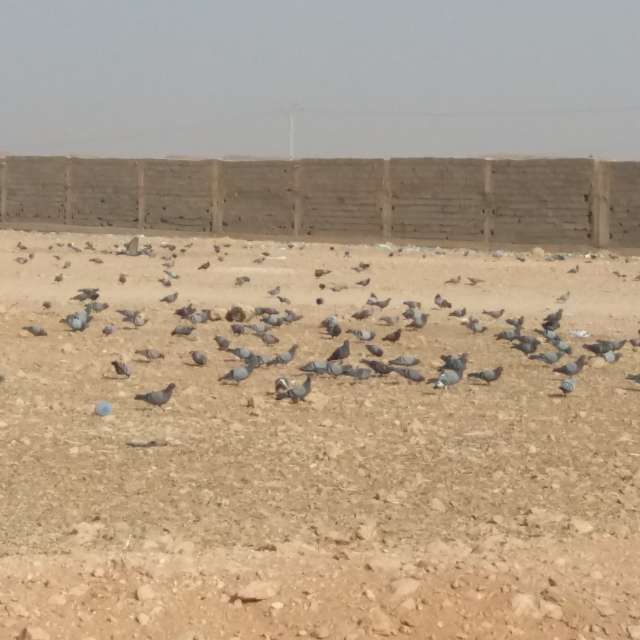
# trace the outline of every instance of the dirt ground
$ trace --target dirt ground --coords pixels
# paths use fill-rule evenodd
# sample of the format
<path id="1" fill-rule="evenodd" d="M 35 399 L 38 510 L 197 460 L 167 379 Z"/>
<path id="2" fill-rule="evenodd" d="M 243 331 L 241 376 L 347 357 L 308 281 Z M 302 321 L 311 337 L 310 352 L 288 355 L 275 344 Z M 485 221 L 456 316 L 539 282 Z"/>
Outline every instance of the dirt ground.
<path id="1" fill-rule="evenodd" d="M 28 640 L 323 638 L 352 640 L 399 635 L 435 639 L 510 638 L 581 639 L 640 638 L 640 387 L 624 377 L 640 371 L 640 354 L 627 343 L 617 364 L 591 359 L 571 397 L 558 397 L 559 375 L 494 338 L 506 317 L 524 315 L 529 334 L 551 310 L 565 308 L 561 333 L 571 340 L 576 358 L 593 338 L 637 337 L 640 259 L 603 253 L 551 260 L 540 251 L 492 256 L 474 251 L 278 243 L 222 239 L 148 238 L 156 255 L 131 257 L 114 254 L 126 239 L 120 236 L 0 232 L 0 487 L 0 638 Z M 386 357 L 414 354 L 427 378 L 435 373 L 441 353 L 470 352 L 469 371 L 503 365 L 503 378 L 490 386 L 466 380 L 445 392 L 392 375 L 358 382 L 346 377 L 316 377 L 307 402 L 275 401 L 274 382 L 279 375 L 301 380 L 300 364 L 328 356 L 343 338 L 331 340 L 317 326 L 333 312 L 345 328 L 374 328 Z M 226 320 L 199 325 L 189 337 L 170 336 L 179 319 L 172 311 L 190 300 L 197 307 L 223 311 L 234 304 L 296 309 L 302 321 L 274 329 L 281 343 L 269 348 L 252 335 L 233 337 Z M 222 385 L 217 378 L 237 363 L 232 355 L 218 350 L 213 338 L 217 333 L 266 355 L 301 345 L 291 365 L 257 369 L 241 386 Z M 400 316 L 405 299 L 419 300 L 430 315 L 428 325 L 390 345 L 379 338 L 393 329 L 379 325 L 379 315 Z M 59 320 L 82 306 L 71 298 L 80 287 L 97 287 L 110 308 L 99 313 L 86 331 L 73 333 Z M 432 303 L 436 292 L 481 318 L 489 330 L 477 336 Z M 144 407 L 133 395 L 165 387 L 171 381 L 178 387 L 165 409 Z M 372 291 L 392 304 L 363 322 L 350 318 Z M 116 308 L 142 309 L 149 323 L 137 329 L 122 324 Z M 172 287 L 162 286 L 163 259 L 172 253 L 165 243 L 175 243 Z M 119 356 L 134 370 L 130 380 L 116 377 L 109 362 Z M 148 363 L 133 352 L 150 346 L 165 352 L 165 359 Z M 204 368 L 190 365 L 189 351 L 203 349 L 210 359 Z M 93 412 L 100 399 L 113 403 L 113 415 L 101 419 Z M 266 292 L 277 284 L 292 303 L 282 305 Z M 351 338 L 353 364 L 367 355 L 363 344 Z M 45 328 L 49 336 L 36 338 L 21 328 L 35 323 Z M 499 321 L 480 314 L 483 308 L 507 310 Z M 175 305 L 158 301 L 173 290 L 180 293 Z M 119 330 L 103 337 L 102 327 L 112 321 Z M 165 446 L 133 447 L 129 443 L 154 441 Z M 586 330 L 591 339 L 570 337 L 573 330 Z M 251 278 L 243 287 L 233 285 L 239 275 Z M 313 275 L 317 267 L 332 270 L 320 279 Z M 468 276 L 484 280 L 475 287 L 465 283 Z M 360 273 L 352 269 L 362 262 L 372 265 Z M 460 274 L 460 284 L 443 284 Z M 354 284 L 369 276 L 367 288 Z M 569 291 L 567 303 L 555 301 Z"/>

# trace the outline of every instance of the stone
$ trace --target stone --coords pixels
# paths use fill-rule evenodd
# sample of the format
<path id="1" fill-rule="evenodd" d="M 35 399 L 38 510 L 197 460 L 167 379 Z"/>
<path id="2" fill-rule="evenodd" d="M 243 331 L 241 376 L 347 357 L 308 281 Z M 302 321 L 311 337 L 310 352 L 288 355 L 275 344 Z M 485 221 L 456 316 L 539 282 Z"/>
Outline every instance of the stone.
<path id="1" fill-rule="evenodd" d="M 73 527 L 72 534 L 76 535 L 76 540 L 78 544 L 86 544 L 92 542 L 97 536 L 100 531 L 104 528 L 104 524 L 100 522 L 86 523 L 88 522 L 82 522 Z"/>
<path id="2" fill-rule="evenodd" d="M 148 584 L 145 584 L 138 587 L 136 591 L 136 599 L 141 602 L 143 602 L 151 600 L 155 597 L 155 593 L 152 587 Z"/>
<path id="3" fill-rule="evenodd" d="M 235 596 L 238 599 L 244 602 L 256 602 L 272 598 L 279 592 L 279 586 L 277 583 L 269 581 L 258 581 L 260 580 L 251 582 L 237 592 Z"/>
<path id="4" fill-rule="evenodd" d="M 143 612 L 139 612 L 141 613 L 136 614 L 136 620 L 141 626 L 145 626 L 149 624 L 150 620 L 150 616 Z"/>
<path id="5" fill-rule="evenodd" d="M 587 534 L 593 532 L 594 526 L 589 522 L 579 518 L 573 517 L 570 522 L 572 529 L 577 533 L 581 535 Z"/>
<path id="6" fill-rule="evenodd" d="M 563 611 L 561 607 L 556 603 L 546 600 L 541 600 L 539 608 L 540 612 L 542 616 L 556 620 L 563 620 Z"/>
<path id="7" fill-rule="evenodd" d="M 422 583 L 419 580 L 411 578 L 403 578 L 395 580 L 391 583 L 391 587 L 394 599 L 398 599 L 399 600 L 404 599 L 413 594 L 418 590 Z"/>
<path id="8" fill-rule="evenodd" d="M 539 609 L 535 598 L 532 594 L 522 593 L 517 593 L 512 597 L 511 606 L 516 617 L 524 616 L 539 617 Z"/>
<path id="9" fill-rule="evenodd" d="M 389 636 L 394 635 L 397 631 L 397 626 L 391 618 L 379 607 L 375 607 L 369 611 L 369 626 L 372 632 L 378 635 L 385 636 Z"/>
<path id="10" fill-rule="evenodd" d="M 310 635 L 314 638 L 316 638 L 320 640 L 328 638 L 330 635 L 330 629 L 328 625 L 322 624 L 313 629 Z"/>
<path id="11" fill-rule="evenodd" d="M 531 253 L 532 257 L 542 259 L 545 257 L 545 250 L 540 247 L 536 247 L 531 250 Z"/>
<path id="12" fill-rule="evenodd" d="M 363 541 L 369 541 L 373 540 L 376 536 L 376 523 L 373 521 L 366 521 L 359 526 L 356 531 L 356 537 Z"/>

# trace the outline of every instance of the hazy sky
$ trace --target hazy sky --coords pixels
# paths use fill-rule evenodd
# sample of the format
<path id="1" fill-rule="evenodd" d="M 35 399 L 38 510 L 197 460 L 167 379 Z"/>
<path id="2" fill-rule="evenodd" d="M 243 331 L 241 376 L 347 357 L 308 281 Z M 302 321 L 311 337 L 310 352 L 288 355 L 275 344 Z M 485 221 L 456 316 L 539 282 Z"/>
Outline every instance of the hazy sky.
<path id="1" fill-rule="evenodd" d="M 296 156 L 402 156 L 528 154 L 640 158 L 640 2 L 633 0 L 227 0 L 0 0 L 0 150 L 13 153 L 136 156 L 288 155 L 288 110 L 297 105 L 295 147 Z"/>

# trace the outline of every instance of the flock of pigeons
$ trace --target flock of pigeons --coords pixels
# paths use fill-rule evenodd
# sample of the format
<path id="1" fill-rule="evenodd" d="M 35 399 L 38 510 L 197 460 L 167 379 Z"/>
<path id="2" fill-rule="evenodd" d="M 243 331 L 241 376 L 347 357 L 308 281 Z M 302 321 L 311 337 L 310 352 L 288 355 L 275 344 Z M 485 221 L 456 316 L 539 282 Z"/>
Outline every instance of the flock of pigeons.
<path id="1" fill-rule="evenodd" d="M 362 382 L 375 376 L 397 375 L 414 383 L 428 382 L 436 389 L 448 389 L 458 384 L 466 377 L 491 385 L 502 377 L 502 366 L 467 373 L 468 353 L 441 355 L 441 366 L 429 379 L 417 368 L 420 358 L 408 353 L 384 361 L 384 346 L 375 343 L 377 331 L 364 327 L 343 329 L 338 316 L 330 315 L 320 323 L 320 329 L 330 339 L 350 335 L 324 359 L 311 360 L 298 368 L 307 375 L 300 384 L 282 376 L 275 379 L 275 397 L 279 400 L 303 401 L 311 393 L 313 376 L 346 376 Z M 576 389 L 576 378 L 587 362 L 586 354 L 571 360 L 572 346 L 559 334 L 563 312 L 561 308 L 543 318 L 542 325 L 531 333 L 525 332 L 524 317 L 506 319 L 507 327 L 495 335 L 495 340 L 507 342 L 526 357 L 552 367 L 554 372 L 563 375 L 559 389 L 565 397 Z M 267 293 L 284 306 L 284 310 L 271 306 L 255 307 L 249 315 L 243 307 L 233 306 L 225 315 L 233 338 L 251 335 L 270 347 L 281 341 L 274 331 L 300 321 L 303 317 L 287 307 L 291 301 L 281 294 L 280 286 L 276 286 Z M 264 356 L 245 346 L 233 346 L 230 338 L 217 334 L 215 341 L 218 349 L 237 358 L 238 364 L 218 379 L 222 383 L 241 384 L 251 377 L 256 369 L 293 363 L 299 345 L 293 343 L 288 350 Z M 380 343 L 399 343 L 404 332 L 420 331 L 426 327 L 429 317 L 420 301 L 406 300 L 402 317 L 405 322 L 399 327 L 400 317 L 378 315 L 376 324 L 388 327 L 390 331 L 380 338 Z M 72 299 L 84 305 L 61 320 L 72 332 L 84 332 L 109 304 L 100 300 L 99 288 L 80 288 Z M 223 319 L 209 309 L 197 309 L 190 303 L 173 311 L 183 321 L 172 330 L 173 336 L 189 336 L 200 324 Z M 625 340 L 600 340 L 582 347 L 611 365 L 620 359 L 622 349 L 628 341 L 635 347 L 640 346 L 640 338 Z M 473 334 L 484 334 L 488 328 L 465 308 L 453 309 L 449 301 L 437 293 L 433 302 L 436 308 L 459 320 Z M 363 307 L 351 316 L 351 325 L 373 319 L 375 309 L 381 312 L 389 306 L 392 298 L 380 299 L 372 292 Z M 177 385 L 171 382 L 165 388 L 135 395 L 135 399 L 160 408 L 169 402 Z M 171 254 L 162 256 L 164 271 L 159 283 L 170 288 L 180 276 L 172 270 L 178 256 L 175 245 L 162 244 Z M 121 322 L 136 328 L 143 327 L 149 320 L 141 309 L 117 309 Z M 151 245 L 140 246 L 136 236 L 118 253 L 130 256 L 155 255 Z M 351 339 L 361 343 L 371 357 L 361 359 L 357 364 L 347 362 L 351 355 Z M 128 378 L 132 375 L 131 367 L 123 360 L 112 360 L 112 365 L 117 375 Z M 157 349 L 149 348 L 134 352 L 148 361 L 163 359 L 165 355 Z M 208 355 L 199 349 L 189 352 L 194 366 L 207 366 Z M 39 325 L 30 325 L 23 328 L 34 336 L 47 336 L 47 331 Z M 496 320 L 504 315 L 505 309 L 485 310 L 481 314 Z M 320 289 L 327 288 L 321 279 L 332 271 L 326 269 L 315 269 Z M 103 336 L 111 336 L 119 328 L 114 324 L 105 324 L 102 329 Z M 162 297 L 161 302 L 171 305 L 177 302 L 178 291 Z M 352 269 L 359 273 L 367 271 L 371 265 L 362 262 Z M 235 285 L 241 287 L 250 280 L 246 275 L 236 279 Z M 365 278 L 355 284 L 364 288 L 370 284 L 371 278 Z M 213 245 L 219 260 L 223 260 L 222 247 Z M 632 374 L 626 378 L 640 384 L 640 374 Z M 483 281 L 468 277 L 468 284 L 474 286 Z M 202 270 L 210 268 L 209 260 L 197 268 Z M 445 283 L 459 284 L 460 276 Z M 118 280 L 126 284 L 126 275 L 121 274 Z M 53 280 L 60 283 L 63 276 L 59 273 Z M 324 304 L 323 298 L 316 298 L 316 304 Z M 263 253 L 255 262 L 265 260 Z M 86 249 L 96 249 L 88 242 Z M 20 242 L 17 248 L 27 250 Z"/>

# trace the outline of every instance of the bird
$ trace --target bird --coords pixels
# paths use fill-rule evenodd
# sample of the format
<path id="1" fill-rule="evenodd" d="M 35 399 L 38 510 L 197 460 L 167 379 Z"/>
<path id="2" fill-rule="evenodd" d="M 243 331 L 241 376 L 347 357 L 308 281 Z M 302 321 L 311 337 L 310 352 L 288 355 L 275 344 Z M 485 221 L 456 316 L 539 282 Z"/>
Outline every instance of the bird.
<path id="1" fill-rule="evenodd" d="M 378 308 L 383 309 L 387 307 L 391 301 L 391 298 L 389 297 L 383 300 L 378 299 L 373 293 L 372 296 L 367 300 L 367 304 L 378 307 Z"/>
<path id="2" fill-rule="evenodd" d="M 584 344 L 583 348 L 591 352 L 596 355 L 602 355 L 605 353 L 612 351 L 617 351 L 625 345 L 627 341 L 623 339 L 618 341 L 608 340 L 599 340 L 592 344 Z"/>
<path id="3" fill-rule="evenodd" d="M 246 360 L 254 355 L 251 350 L 245 347 L 238 347 L 234 348 L 230 348 L 226 350 L 231 353 L 240 359 Z"/>
<path id="4" fill-rule="evenodd" d="M 489 384 L 496 381 L 501 377 L 503 370 L 503 366 L 499 366 L 494 369 L 487 369 L 476 372 L 470 372 L 467 376 L 468 378 L 477 379 L 481 380 Z"/>
<path id="5" fill-rule="evenodd" d="M 450 316 L 458 318 L 462 318 L 465 317 L 466 313 L 466 307 L 464 307 L 456 309 L 449 313 L 449 317 Z"/>
<path id="6" fill-rule="evenodd" d="M 409 380 L 413 382 L 423 382 L 425 379 L 424 375 L 417 370 L 409 367 L 393 367 L 393 372 L 394 372 Z"/>
<path id="7" fill-rule="evenodd" d="M 439 372 L 449 369 L 456 371 L 461 375 L 466 369 L 468 358 L 468 353 L 465 352 L 458 355 L 441 355 L 440 358 L 443 363 L 439 368 Z"/>
<path id="8" fill-rule="evenodd" d="M 199 366 L 203 366 L 207 364 L 208 359 L 205 353 L 201 351 L 196 350 L 190 351 L 190 355 L 194 363 Z"/>
<path id="9" fill-rule="evenodd" d="M 150 348 L 137 350 L 136 349 L 135 354 L 140 355 L 150 361 L 152 360 L 163 359 L 166 357 L 163 353 L 156 349 Z"/>
<path id="10" fill-rule="evenodd" d="M 451 308 L 452 306 L 450 302 L 448 301 L 438 293 L 435 297 L 434 300 L 434 304 L 439 308 Z"/>
<path id="11" fill-rule="evenodd" d="M 363 329 L 350 329 L 346 332 L 353 335 L 361 341 L 366 342 L 374 339 L 376 335 L 374 331 Z"/>
<path id="12" fill-rule="evenodd" d="M 225 337 L 220 335 L 216 335 L 214 339 L 220 350 L 226 350 L 228 349 L 230 345 L 230 340 Z"/>
<path id="13" fill-rule="evenodd" d="M 498 319 L 503 315 L 505 310 L 504 309 L 494 310 L 483 310 L 482 313 L 492 318 L 497 320 Z"/>
<path id="14" fill-rule="evenodd" d="M 117 375 L 124 376 L 129 379 L 132 374 L 130 367 L 123 361 L 119 360 L 112 360 L 111 363 Z"/>
<path id="15" fill-rule="evenodd" d="M 368 286 L 371 280 L 371 278 L 367 278 L 356 282 L 355 284 L 359 286 L 364 287 Z"/>
<path id="16" fill-rule="evenodd" d="M 429 317 L 429 315 L 419 310 L 415 310 L 412 316 L 411 320 L 404 328 L 411 329 L 420 329 L 425 327 Z"/>
<path id="17" fill-rule="evenodd" d="M 307 363 L 298 368 L 302 371 L 309 373 L 324 374 L 328 372 L 328 362 L 324 360 L 315 360 Z"/>
<path id="18" fill-rule="evenodd" d="M 70 299 L 75 300 L 81 301 L 91 300 L 96 300 L 100 297 L 99 288 L 79 288 L 77 294 Z"/>
<path id="19" fill-rule="evenodd" d="M 295 402 L 303 400 L 307 397 L 311 390 L 311 378 L 307 375 L 304 381 L 301 385 L 294 385 L 290 386 L 286 392 L 286 396 Z"/>
<path id="20" fill-rule="evenodd" d="M 382 341 L 385 341 L 393 343 L 397 342 L 400 338 L 402 333 L 402 329 L 399 328 L 397 329 L 391 333 L 386 335 L 387 336 L 382 337 Z"/>
<path id="21" fill-rule="evenodd" d="M 565 397 L 574 391 L 576 387 L 576 381 L 571 378 L 566 378 L 560 383 L 559 388 L 563 395 Z"/>
<path id="22" fill-rule="evenodd" d="M 29 325 L 27 326 L 21 327 L 32 335 L 38 337 L 44 337 L 48 335 L 47 331 L 39 325 Z"/>
<path id="23" fill-rule="evenodd" d="M 563 294 L 557 297 L 556 300 L 557 303 L 564 304 L 567 302 L 570 297 L 570 292 L 568 291 Z"/>
<path id="24" fill-rule="evenodd" d="M 513 328 L 515 329 L 510 329 L 504 330 L 495 335 L 496 340 L 501 341 L 499 340 L 512 341 L 517 340 L 521 336 L 520 329 Z"/>
<path id="25" fill-rule="evenodd" d="M 618 351 L 607 351 L 600 356 L 609 364 L 614 364 L 622 357 L 622 353 Z"/>
<path id="26" fill-rule="evenodd" d="M 577 274 L 579 271 L 579 265 L 576 265 L 576 266 L 568 270 L 567 273 L 572 274 Z"/>
<path id="27" fill-rule="evenodd" d="M 376 345 L 372 344 L 368 344 L 364 346 L 370 354 L 376 357 L 381 357 L 385 354 L 382 348 Z"/>
<path id="28" fill-rule="evenodd" d="M 258 366 L 259 362 L 256 356 L 252 354 L 251 357 L 247 358 L 244 365 L 233 368 L 217 380 L 222 381 L 229 381 L 239 383 L 249 378 L 254 369 Z"/>
<path id="29" fill-rule="evenodd" d="M 124 309 L 115 311 L 122 316 L 122 321 L 125 322 L 130 323 L 137 327 L 145 325 L 147 321 L 142 312 L 138 310 L 133 310 Z"/>
<path id="30" fill-rule="evenodd" d="M 210 261 L 207 261 L 198 266 L 198 270 L 205 270 L 209 269 L 210 265 Z"/>
<path id="31" fill-rule="evenodd" d="M 358 320 L 363 320 L 368 318 L 372 315 L 372 311 L 370 309 L 364 308 L 354 313 L 351 317 Z"/>
<path id="32" fill-rule="evenodd" d="M 387 375 L 393 372 L 393 367 L 381 361 L 368 359 L 362 359 L 361 362 L 365 364 L 377 374 L 380 375 Z"/>
<path id="33" fill-rule="evenodd" d="M 73 332 L 80 331 L 84 331 L 88 326 L 91 320 L 91 316 L 89 312 L 85 309 L 79 311 L 72 314 L 67 315 L 61 322 L 66 323 Z"/>
<path id="34" fill-rule="evenodd" d="M 342 332 L 342 328 L 338 323 L 337 320 L 335 323 L 328 325 L 326 329 L 328 334 L 331 338 L 335 338 L 340 336 Z"/>
<path id="35" fill-rule="evenodd" d="M 165 405 L 171 398 L 176 386 L 173 382 L 168 385 L 162 390 L 135 395 L 135 400 L 143 401 L 153 406 L 159 407 Z"/>
<path id="36" fill-rule="evenodd" d="M 553 313 L 548 314 L 544 319 L 542 325 L 543 329 L 547 330 L 550 329 L 555 331 L 559 328 L 563 313 L 563 309 L 561 307 L 559 310 Z"/>
<path id="37" fill-rule="evenodd" d="M 264 344 L 271 346 L 276 344 L 280 342 L 279 338 L 273 334 L 268 332 L 259 332 L 255 334 L 258 335 Z"/>
<path id="38" fill-rule="evenodd" d="M 112 335 L 116 330 L 117 329 L 115 325 L 111 324 L 107 324 L 103 327 L 102 332 L 104 336 L 107 336 Z"/>
<path id="39" fill-rule="evenodd" d="M 350 354 L 350 345 L 349 340 L 345 340 L 339 347 L 334 350 L 327 360 L 329 361 L 338 360 L 342 360 L 348 358 Z"/>
<path id="40" fill-rule="evenodd" d="M 178 296 L 178 292 L 174 292 L 172 293 L 167 295 L 160 299 L 161 302 L 164 302 L 169 304 L 173 303 L 177 300 Z"/>
<path id="41" fill-rule="evenodd" d="M 533 354 L 528 356 L 530 360 L 538 360 L 543 362 L 548 365 L 555 364 L 566 354 L 562 351 L 549 351 L 538 354 Z"/>
<path id="42" fill-rule="evenodd" d="M 322 277 L 331 273 L 331 270 L 323 269 L 319 269 L 321 268 L 315 270 L 314 274 L 316 278 L 318 278 Z"/>
<path id="43" fill-rule="evenodd" d="M 506 319 L 506 323 L 515 328 L 519 330 L 523 327 L 524 323 L 524 316 L 521 316 L 517 318 L 508 318 Z"/>
<path id="44" fill-rule="evenodd" d="M 279 364 L 287 364 L 291 362 L 295 356 L 298 346 L 297 344 L 293 344 L 289 350 L 277 355 L 276 358 L 276 362 Z"/>
<path id="45" fill-rule="evenodd" d="M 487 329 L 487 327 L 481 324 L 477 318 L 469 317 L 467 321 L 463 323 L 472 333 L 477 334 L 484 333 Z"/>
<path id="46" fill-rule="evenodd" d="M 576 361 L 568 363 L 564 366 L 553 369 L 554 372 L 559 373 L 570 376 L 573 376 L 581 372 L 584 367 L 586 363 L 586 356 L 580 356 Z"/>
<path id="47" fill-rule="evenodd" d="M 390 365 L 395 365 L 403 367 L 411 367 L 420 364 L 420 360 L 418 357 L 411 355 L 402 355 L 388 361 Z"/>
<path id="48" fill-rule="evenodd" d="M 437 378 L 427 381 L 433 384 L 433 388 L 438 389 L 444 389 L 453 386 L 458 383 L 461 379 L 461 373 L 455 370 L 451 369 L 443 369 Z"/>
<path id="49" fill-rule="evenodd" d="M 640 374 L 627 374 L 626 377 L 627 380 L 630 380 L 636 383 L 640 384 Z"/>
<path id="50" fill-rule="evenodd" d="M 539 345 L 539 341 L 536 340 L 532 341 L 524 341 L 516 339 L 516 341 L 512 342 L 512 348 L 517 350 L 528 356 L 534 353 L 537 349 Z"/>
<path id="51" fill-rule="evenodd" d="M 370 378 L 373 372 L 372 369 L 364 367 L 345 367 L 343 370 L 343 375 L 345 375 L 360 381 L 366 380 Z"/>
<path id="52" fill-rule="evenodd" d="M 185 336 L 189 336 L 194 330 L 196 326 L 178 325 L 173 330 L 170 335 Z"/>

